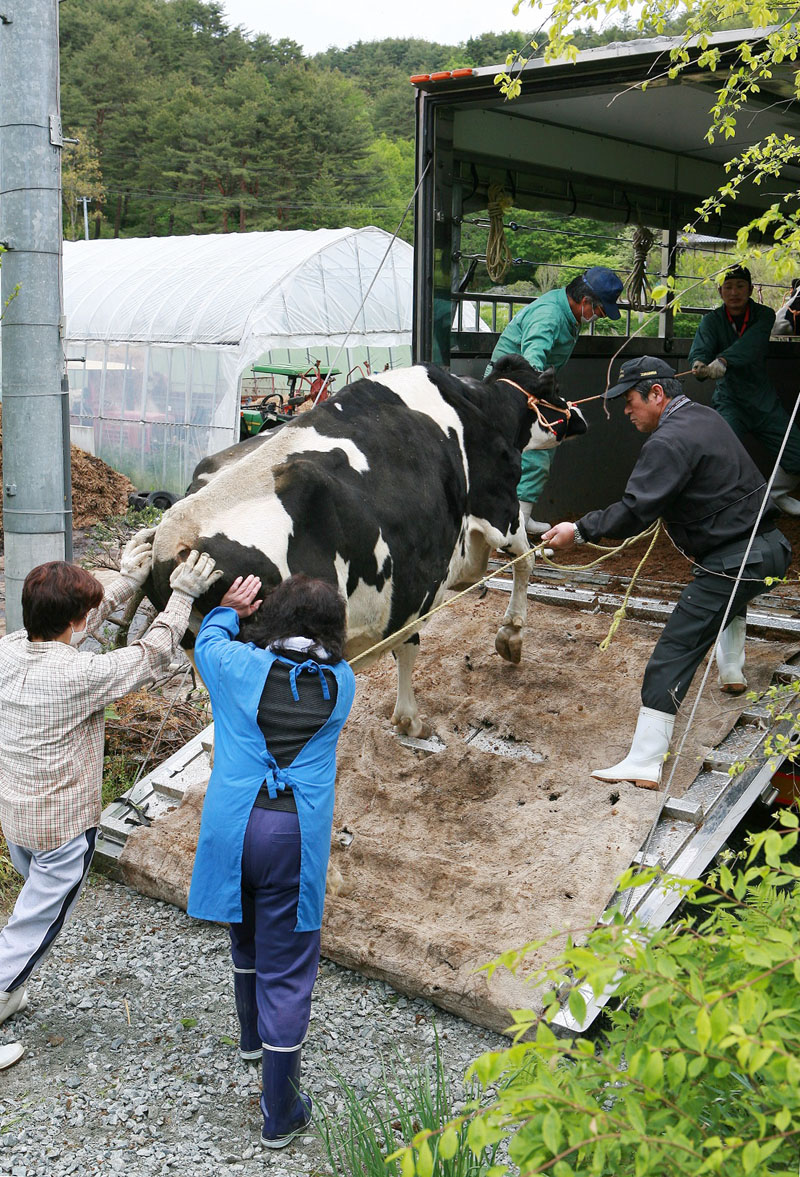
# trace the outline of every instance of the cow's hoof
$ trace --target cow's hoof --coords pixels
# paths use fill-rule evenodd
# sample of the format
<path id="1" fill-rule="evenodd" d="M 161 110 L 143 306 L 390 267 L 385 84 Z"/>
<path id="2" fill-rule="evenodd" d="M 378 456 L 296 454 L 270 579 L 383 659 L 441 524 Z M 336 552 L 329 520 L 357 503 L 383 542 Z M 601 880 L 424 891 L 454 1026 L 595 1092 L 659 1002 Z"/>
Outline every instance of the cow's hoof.
<path id="1" fill-rule="evenodd" d="M 392 721 L 399 733 L 417 739 L 429 739 L 432 734 L 432 729 L 430 725 L 424 722 L 417 716 L 399 715 L 396 712 L 392 717 Z"/>
<path id="2" fill-rule="evenodd" d="M 504 625 L 498 630 L 495 641 L 495 649 L 504 660 L 517 664 L 521 661 L 521 657 L 523 645 L 523 634 L 520 628 L 509 625 Z"/>

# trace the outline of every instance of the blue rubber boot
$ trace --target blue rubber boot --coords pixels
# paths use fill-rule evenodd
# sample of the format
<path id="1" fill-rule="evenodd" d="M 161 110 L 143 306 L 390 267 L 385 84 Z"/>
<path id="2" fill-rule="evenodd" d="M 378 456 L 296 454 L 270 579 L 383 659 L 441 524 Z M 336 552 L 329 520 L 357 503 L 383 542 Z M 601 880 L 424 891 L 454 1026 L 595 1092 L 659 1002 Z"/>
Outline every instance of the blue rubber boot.
<path id="1" fill-rule="evenodd" d="M 299 1091 L 302 1047 L 290 1051 L 264 1050 L 262 1058 L 262 1093 L 260 1103 L 263 1119 L 261 1142 L 264 1147 L 275 1149 L 283 1148 L 311 1122 L 312 1104 L 308 1096 Z"/>
<path id="2" fill-rule="evenodd" d="M 257 1025 L 256 978 L 255 971 L 244 971 L 234 970 L 234 992 L 236 1008 L 240 1026 L 240 1037 L 239 1046 L 240 1056 L 247 1061 L 261 1061 L 262 1045 Z"/>

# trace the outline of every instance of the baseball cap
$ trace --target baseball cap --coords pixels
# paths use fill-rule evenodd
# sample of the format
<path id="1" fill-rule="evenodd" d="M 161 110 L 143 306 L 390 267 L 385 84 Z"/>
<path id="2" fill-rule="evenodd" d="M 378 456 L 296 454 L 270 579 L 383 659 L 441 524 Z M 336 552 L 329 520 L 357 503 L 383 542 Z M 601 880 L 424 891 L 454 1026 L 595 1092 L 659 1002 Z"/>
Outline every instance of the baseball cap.
<path id="1" fill-rule="evenodd" d="M 749 285 L 753 285 L 750 271 L 746 267 L 737 264 L 726 272 L 722 281 L 733 280 L 741 280 L 746 281 Z"/>
<path id="2" fill-rule="evenodd" d="M 623 289 L 623 284 L 621 280 L 613 270 L 602 266 L 593 266 L 586 270 L 583 276 L 584 280 L 592 290 L 596 300 L 602 307 L 609 319 L 619 320 L 621 312 L 616 303 Z"/>
<path id="3" fill-rule="evenodd" d="M 629 359 L 623 363 L 620 371 L 618 383 L 608 389 L 605 395 L 607 400 L 621 395 L 633 388 L 642 380 L 659 380 L 675 378 L 675 371 L 662 359 L 650 355 Z"/>

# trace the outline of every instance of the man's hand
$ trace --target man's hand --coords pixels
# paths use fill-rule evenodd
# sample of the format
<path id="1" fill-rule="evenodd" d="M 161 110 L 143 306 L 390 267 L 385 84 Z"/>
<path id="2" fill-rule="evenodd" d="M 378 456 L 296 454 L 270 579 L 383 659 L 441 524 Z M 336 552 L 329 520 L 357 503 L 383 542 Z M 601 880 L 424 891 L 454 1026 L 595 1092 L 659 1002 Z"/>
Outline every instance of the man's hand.
<path id="1" fill-rule="evenodd" d="M 142 529 L 132 537 L 122 550 L 120 561 L 120 575 L 138 588 L 143 585 L 151 569 L 153 556 L 152 540 L 155 533 L 155 528 Z"/>
<path id="2" fill-rule="evenodd" d="M 260 578 L 254 575 L 249 575 L 245 578 L 237 577 L 221 599 L 220 606 L 234 609 L 241 620 L 254 614 L 262 603 L 262 599 L 256 600 L 262 584 Z"/>
<path id="3" fill-rule="evenodd" d="M 182 592 L 193 598 L 197 598 L 204 594 L 223 574 L 221 570 L 215 570 L 215 562 L 210 555 L 193 550 L 188 555 L 185 561 L 177 566 L 173 571 L 170 577 L 170 586 L 173 590 Z"/>
<path id="4" fill-rule="evenodd" d="M 554 550 L 560 551 L 568 550 L 574 546 L 575 524 L 570 522 L 562 522 L 555 525 L 541 536 L 540 542 L 546 544 Z"/>
<path id="5" fill-rule="evenodd" d="M 726 373 L 727 365 L 725 359 L 717 358 L 710 363 L 706 364 L 698 360 L 693 363 L 692 372 L 699 380 L 712 379 L 716 380 L 723 377 Z"/>

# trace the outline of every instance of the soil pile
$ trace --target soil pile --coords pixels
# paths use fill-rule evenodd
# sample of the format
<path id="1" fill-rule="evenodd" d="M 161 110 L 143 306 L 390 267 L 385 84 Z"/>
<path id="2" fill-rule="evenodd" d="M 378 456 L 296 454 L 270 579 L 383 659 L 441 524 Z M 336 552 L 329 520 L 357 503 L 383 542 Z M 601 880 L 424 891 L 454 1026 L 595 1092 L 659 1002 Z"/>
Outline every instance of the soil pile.
<path id="1" fill-rule="evenodd" d="M 73 445 L 71 450 L 73 514 L 73 526 L 77 528 L 88 527 L 105 520 L 113 515 L 126 513 L 128 496 L 135 488 L 128 478 L 114 470 L 99 458 L 89 454 Z M 0 509 L 0 544 L 3 536 L 2 513 Z M 0 445 L 2 442 L 2 409 L 0 405 Z M 0 452 L 0 478 L 2 478 L 2 458 Z"/>

